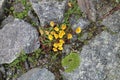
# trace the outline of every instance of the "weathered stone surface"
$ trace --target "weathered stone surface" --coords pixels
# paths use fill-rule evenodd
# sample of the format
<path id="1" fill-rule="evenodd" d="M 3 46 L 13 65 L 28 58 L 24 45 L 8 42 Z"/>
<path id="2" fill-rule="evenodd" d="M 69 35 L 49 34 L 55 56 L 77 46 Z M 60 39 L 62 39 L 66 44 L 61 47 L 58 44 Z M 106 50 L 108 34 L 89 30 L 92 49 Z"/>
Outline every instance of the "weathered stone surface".
<path id="1" fill-rule="evenodd" d="M 4 15 L 4 11 L 3 7 L 5 3 L 5 0 L 0 0 L 0 20 L 2 20 L 4 16 L 2 15 Z"/>
<path id="2" fill-rule="evenodd" d="M 96 20 L 96 7 L 95 9 L 96 4 L 95 4 L 94 0 L 77 0 L 78 2 L 78 4 L 82 12 L 86 14 L 89 19 L 95 22 Z"/>
<path id="3" fill-rule="evenodd" d="M 51 72 L 44 68 L 43 69 L 35 68 L 31 70 L 24 74 L 20 77 L 16 80 L 55 80 L 55 77 Z"/>
<path id="4" fill-rule="evenodd" d="M 11 62 L 19 56 L 21 51 L 23 50 L 27 53 L 31 53 L 32 52 L 39 47 L 40 43 L 39 45 L 38 37 L 38 33 L 36 29 L 29 24 L 23 21 L 24 20 L 15 19 L 14 21 L 7 24 L 0 30 L 0 64 L 5 63 L 9 63 Z"/>
<path id="5" fill-rule="evenodd" d="M 67 0 L 60 1 L 54 0 L 30 0 L 31 3 L 34 10 L 39 18 L 41 25 L 42 26 L 43 26 L 49 23 L 51 20 L 57 22 L 57 23 L 61 23 L 63 19 L 65 10 L 65 5 L 66 7 Z"/>
<path id="6" fill-rule="evenodd" d="M 64 80 L 119 80 L 120 78 L 120 32 L 116 34 L 111 34 L 105 31 L 103 32 L 99 35 L 96 36 L 95 39 L 91 40 L 88 45 L 85 45 L 82 49 L 81 53 L 80 54 L 81 59 L 81 63 L 79 67 L 80 68 L 77 68 L 74 72 L 68 73 L 61 73 L 63 74 L 65 78 Z"/>
<path id="7" fill-rule="evenodd" d="M 0 26 L 0 30 L 3 26 L 4 28 L 4 24 L 5 25 L 8 23 L 13 22 L 14 18 L 13 16 L 9 15 L 8 17 L 3 20 Z"/>
<path id="8" fill-rule="evenodd" d="M 120 11 L 118 11 L 113 14 L 109 16 L 103 20 L 102 24 L 109 28 L 111 31 L 115 32 L 119 32 L 120 30 Z"/>
<path id="9" fill-rule="evenodd" d="M 85 29 L 90 23 L 87 19 L 80 18 L 80 19 L 74 21 L 75 18 L 72 18 L 70 22 L 72 26 L 71 26 L 74 31 L 77 27 L 81 27 L 81 29 Z"/>

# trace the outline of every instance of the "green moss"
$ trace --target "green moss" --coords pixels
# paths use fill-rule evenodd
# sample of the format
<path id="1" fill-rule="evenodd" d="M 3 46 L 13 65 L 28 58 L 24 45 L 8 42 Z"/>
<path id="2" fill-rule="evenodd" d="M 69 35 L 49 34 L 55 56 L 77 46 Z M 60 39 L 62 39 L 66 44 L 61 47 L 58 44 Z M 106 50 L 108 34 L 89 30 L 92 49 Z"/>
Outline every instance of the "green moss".
<path id="1" fill-rule="evenodd" d="M 78 54 L 74 52 L 70 53 L 69 55 L 62 59 L 62 65 L 65 69 L 65 72 L 71 72 L 75 69 L 80 65 L 80 59 L 79 54 Z"/>

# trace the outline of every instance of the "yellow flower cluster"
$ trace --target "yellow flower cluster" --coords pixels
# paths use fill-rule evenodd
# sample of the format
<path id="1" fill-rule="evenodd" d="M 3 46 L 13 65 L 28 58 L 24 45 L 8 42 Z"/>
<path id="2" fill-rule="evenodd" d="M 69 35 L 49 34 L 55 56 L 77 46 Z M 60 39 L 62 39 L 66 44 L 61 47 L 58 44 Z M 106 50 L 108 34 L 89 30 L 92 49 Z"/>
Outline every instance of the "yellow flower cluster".
<path id="1" fill-rule="evenodd" d="M 60 39 L 59 42 L 55 42 L 53 45 L 53 51 L 55 51 L 55 52 L 59 50 L 63 50 L 63 44 L 65 43 L 63 39 Z"/>
<path id="2" fill-rule="evenodd" d="M 53 45 L 52 46 L 52 50 L 55 52 L 63 50 L 63 46 L 65 42 L 64 40 L 67 39 L 71 39 L 72 37 L 72 35 L 73 34 L 64 32 L 68 30 L 66 24 L 62 24 L 61 26 L 55 24 L 54 21 L 51 21 L 50 24 L 51 28 L 48 30 L 44 30 L 44 32 L 41 28 L 39 31 L 41 35 L 45 35 L 44 34 L 49 37 L 47 37 L 51 42 L 52 40 Z M 78 28 L 77 27 L 75 31 L 78 35 L 81 31 L 81 28 L 79 27 Z"/>
<path id="3" fill-rule="evenodd" d="M 63 46 L 65 42 L 63 39 L 66 34 L 65 31 L 67 27 L 66 24 L 62 24 L 60 27 L 55 25 L 55 24 L 52 20 L 50 23 L 51 28 L 52 27 L 54 28 L 51 30 L 49 36 L 48 34 L 48 38 L 50 41 L 55 40 L 57 41 L 55 43 L 54 41 L 53 47 L 53 51 L 58 52 L 56 51 L 63 50 Z M 68 33 L 70 34 L 67 34 L 67 39 L 71 39 L 72 38 L 72 34 Z"/>

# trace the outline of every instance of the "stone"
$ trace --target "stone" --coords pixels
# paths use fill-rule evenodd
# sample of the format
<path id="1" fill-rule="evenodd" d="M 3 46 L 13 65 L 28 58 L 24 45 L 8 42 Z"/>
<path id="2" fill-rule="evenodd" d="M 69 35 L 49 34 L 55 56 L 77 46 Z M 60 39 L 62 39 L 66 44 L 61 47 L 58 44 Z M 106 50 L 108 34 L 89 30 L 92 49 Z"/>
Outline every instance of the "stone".
<path id="1" fill-rule="evenodd" d="M 0 0 L 0 22 L 4 17 L 4 10 L 5 4 L 5 0 Z"/>
<path id="2" fill-rule="evenodd" d="M 71 18 L 70 22 L 72 26 L 71 26 L 74 31 L 75 31 L 76 28 L 79 27 L 82 29 L 84 29 L 91 23 L 86 19 L 80 18 L 77 20 L 74 18 L 72 18 Z M 74 21 L 73 19 L 74 19 L 76 20 Z"/>
<path id="3" fill-rule="evenodd" d="M 96 5 L 96 2 L 93 0 L 77 0 L 78 2 L 78 4 L 82 12 L 87 15 L 88 19 L 94 22 L 96 22 L 96 16 L 97 18 L 96 13 L 96 7 L 95 9 Z"/>
<path id="4" fill-rule="evenodd" d="M 38 38 L 38 33 L 35 27 L 32 27 L 29 23 L 22 21 L 24 20 L 14 19 L 14 21 L 6 24 L 1 30 L 0 28 L 0 64 L 6 63 L 10 63 L 14 60 L 19 56 L 21 51 L 25 51 L 25 53 L 30 53 L 39 48 L 40 44 Z"/>
<path id="5" fill-rule="evenodd" d="M 81 61 L 80 65 L 77 69 L 70 73 L 61 72 L 64 77 L 64 80 L 119 80 L 120 78 L 120 32 L 115 34 L 111 34 L 110 32 L 104 31 L 98 35 L 93 39 L 90 41 L 88 45 L 84 45 L 80 54 Z"/>
<path id="6" fill-rule="evenodd" d="M 32 5 L 32 7 L 37 15 L 40 21 L 41 26 L 45 26 L 45 25 L 49 24 L 50 21 L 53 21 L 57 23 L 61 23 L 63 21 L 65 9 L 66 7 L 67 0 L 60 1 L 54 0 L 30 0 L 30 1 Z"/>
<path id="7" fill-rule="evenodd" d="M 4 28 L 4 24 L 5 25 L 8 23 L 13 22 L 14 18 L 13 16 L 9 15 L 8 17 L 3 20 L 0 26 L 0 30 L 3 26 Z"/>
<path id="8" fill-rule="evenodd" d="M 119 32 L 120 30 L 120 11 L 118 11 L 113 14 L 104 19 L 103 18 L 102 24 L 104 25 L 112 31 L 115 32 Z"/>
<path id="9" fill-rule="evenodd" d="M 55 76 L 52 74 L 54 73 L 52 73 L 46 69 L 44 68 L 42 69 L 36 68 L 33 69 L 24 74 L 16 80 L 55 80 Z"/>

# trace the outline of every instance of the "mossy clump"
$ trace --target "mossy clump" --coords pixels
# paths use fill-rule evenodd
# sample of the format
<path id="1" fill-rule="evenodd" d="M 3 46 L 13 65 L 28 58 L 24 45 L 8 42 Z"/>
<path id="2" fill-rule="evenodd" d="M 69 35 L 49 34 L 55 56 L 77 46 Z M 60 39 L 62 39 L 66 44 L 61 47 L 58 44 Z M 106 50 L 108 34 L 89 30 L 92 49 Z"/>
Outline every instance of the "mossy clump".
<path id="1" fill-rule="evenodd" d="M 71 72 L 75 69 L 80 65 L 80 59 L 79 54 L 75 53 L 76 52 L 71 52 L 69 55 L 62 59 L 62 65 L 65 69 L 65 72 Z"/>

